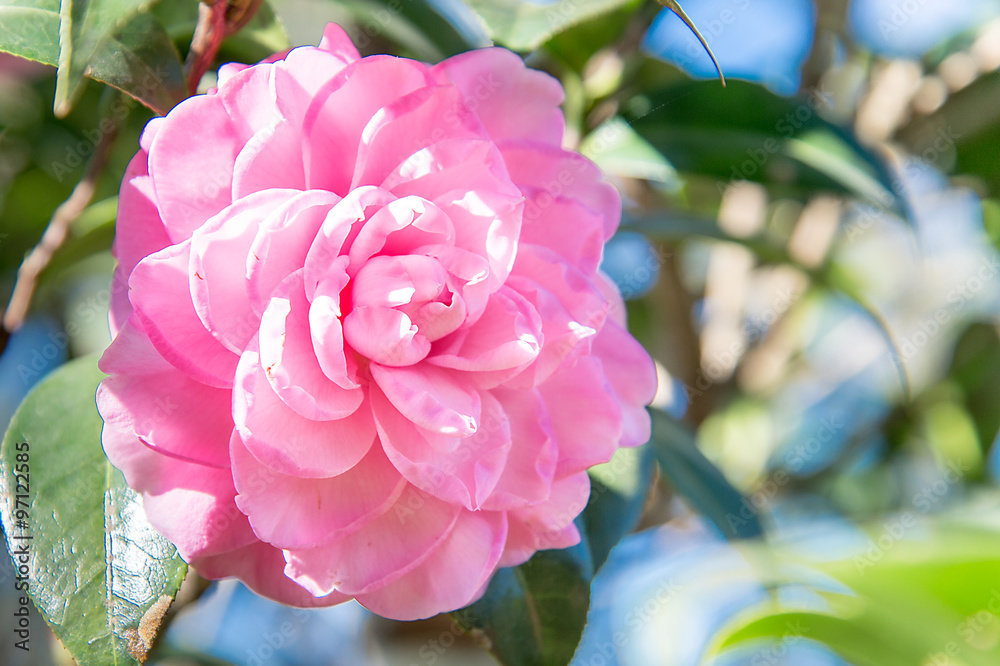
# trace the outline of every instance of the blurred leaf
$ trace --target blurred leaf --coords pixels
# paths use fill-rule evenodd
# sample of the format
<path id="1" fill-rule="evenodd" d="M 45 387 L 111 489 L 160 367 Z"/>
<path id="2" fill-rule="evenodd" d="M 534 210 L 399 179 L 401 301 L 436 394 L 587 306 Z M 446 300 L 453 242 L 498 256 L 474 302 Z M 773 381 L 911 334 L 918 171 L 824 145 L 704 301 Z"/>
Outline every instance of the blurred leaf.
<path id="1" fill-rule="evenodd" d="M 491 37 L 498 43 L 518 51 L 530 51 L 539 47 L 554 35 L 587 19 L 605 14 L 626 4 L 631 0 L 561 0 L 544 6 L 521 0 L 464 0 L 483 20 Z"/>
<path id="2" fill-rule="evenodd" d="M 58 68 L 54 107 L 56 116 L 65 116 L 79 96 L 83 85 L 85 72 L 99 51 L 103 51 L 114 34 L 149 4 L 152 0 L 60 0 L 60 33 Z"/>
<path id="3" fill-rule="evenodd" d="M 667 159 L 634 131 L 621 117 L 615 117 L 602 124 L 586 136 L 580 145 L 580 152 L 593 161 L 606 173 L 617 176 L 649 180 L 666 184 L 674 191 L 680 187 L 678 175 Z"/>
<path id="4" fill-rule="evenodd" d="M 772 602 L 736 619 L 718 633 L 707 655 L 712 655 L 728 647 L 762 638 L 788 643 L 790 638 L 820 641 L 857 666 L 911 666 L 915 664 L 964 664 L 968 666 L 988 666 L 998 663 L 1000 652 L 1000 535 L 996 531 L 941 521 L 923 526 L 911 511 L 889 518 L 874 529 L 866 544 L 851 557 L 810 562 L 811 572 L 803 568 L 800 556 L 786 558 L 796 574 L 789 583 L 804 586 L 816 581 L 816 574 L 828 575 L 848 588 L 843 593 L 817 589 L 829 606 L 825 609 L 786 609 Z"/>
<path id="5" fill-rule="evenodd" d="M 620 448 L 609 462 L 589 469 L 592 487 L 589 502 L 582 516 L 595 571 L 603 565 L 613 547 L 637 526 L 640 520 L 655 477 L 655 458 L 652 446 L 646 445 L 635 448 Z"/>
<path id="6" fill-rule="evenodd" d="M 837 191 L 853 194 L 905 216 L 892 192 L 892 176 L 876 155 L 862 146 L 847 132 L 822 119 L 816 111 L 828 102 L 813 91 L 809 98 L 788 99 L 777 96 L 760 86 L 733 80 L 725 90 L 715 83 L 689 81 L 635 96 L 624 108 L 623 115 L 636 131 L 666 157 L 680 172 L 698 174 L 725 182 L 747 180 L 794 189 L 804 196 L 816 191 Z"/>
<path id="7" fill-rule="evenodd" d="M 179 56 L 160 24 L 148 14 L 140 14 L 121 28 L 106 35 L 89 52 L 84 70 L 91 78 L 108 84 L 137 99 L 158 113 L 164 114 L 185 96 L 184 78 Z M 69 110 L 72 99 L 78 96 L 81 85 L 70 82 L 69 55 L 72 49 L 64 54 L 60 46 L 60 9 L 58 0 L 11 0 L 0 7 L 0 50 L 53 66 L 63 66 L 61 84 L 57 84 L 56 111 L 63 114 Z M 103 16 L 102 25 L 111 19 Z"/>
<path id="8" fill-rule="evenodd" d="M 11 422 L 1 448 L 3 527 L 16 562 L 26 550 L 30 597 L 72 656 L 79 664 L 140 664 L 159 629 L 162 616 L 185 576 L 186 566 L 173 547 L 148 524 L 138 496 L 126 484 L 123 475 L 109 464 L 100 443 L 103 423 L 95 405 L 95 390 L 103 377 L 93 356 L 69 363 L 47 377 L 28 395 Z"/>
<path id="9" fill-rule="evenodd" d="M 995 441 L 1000 430 L 1000 410 L 996 409 L 1000 402 L 1000 337 L 995 327 L 987 324 L 973 324 L 963 332 L 957 342 L 949 371 L 947 376 L 961 388 L 965 401 L 965 405 L 975 424 L 979 441 L 984 448 L 988 448 Z"/>
<path id="10" fill-rule="evenodd" d="M 385 6 L 384 11 L 396 11 L 431 41 L 440 52 L 442 58 L 451 56 L 475 48 L 490 46 L 488 41 L 480 40 L 470 41 L 469 36 L 463 33 L 440 13 L 436 7 L 426 0 L 376 0 L 377 4 Z"/>
<path id="11" fill-rule="evenodd" d="M 649 408 L 653 426 L 651 442 L 662 472 L 669 480 L 672 487 L 691 504 L 692 508 L 713 522 L 728 539 L 754 538 L 763 534 L 757 511 L 728 481 L 719 469 L 706 458 L 697 447 L 694 434 L 684 425 L 658 408 Z"/>
<path id="12" fill-rule="evenodd" d="M 494 656 L 505 666 L 565 666 L 572 659 L 586 622 L 593 569 L 586 543 L 582 543 L 570 549 L 540 551 L 520 567 L 500 569 L 493 577 L 483 598 L 471 606 L 453 613 L 453 617 L 464 629 L 484 635 Z"/>
<path id="13" fill-rule="evenodd" d="M 1000 190 L 1000 171 L 996 167 L 996 157 L 1000 148 L 1000 72 L 993 71 L 982 75 L 969 85 L 951 94 L 940 108 L 928 116 L 921 116 L 899 131 L 899 138 L 913 154 L 921 157 L 923 162 L 930 164 L 943 171 L 955 170 L 980 177 L 988 184 L 994 197 Z"/>

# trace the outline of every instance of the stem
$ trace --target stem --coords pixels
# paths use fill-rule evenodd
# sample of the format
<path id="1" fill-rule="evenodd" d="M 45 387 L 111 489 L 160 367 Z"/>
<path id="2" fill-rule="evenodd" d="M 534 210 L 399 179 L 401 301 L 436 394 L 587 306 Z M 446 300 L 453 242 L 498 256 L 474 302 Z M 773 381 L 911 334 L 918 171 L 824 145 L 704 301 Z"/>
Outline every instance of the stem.
<path id="1" fill-rule="evenodd" d="M 203 0 L 199 5 L 199 17 L 188 55 L 185 62 L 185 71 L 190 95 L 195 94 L 199 83 L 202 77 L 211 65 L 226 34 L 226 17 L 228 6 L 228 2 L 217 0 Z"/>
<path id="2" fill-rule="evenodd" d="M 185 62 L 185 71 L 190 95 L 195 94 L 201 78 L 211 66 L 224 39 L 238 31 L 252 19 L 261 4 L 262 0 L 202 0 L 199 5 L 199 17 L 188 55 Z"/>
<path id="3" fill-rule="evenodd" d="M 116 121 L 112 130 L 95 145 L 93 153 L 89 160 L 83 177 L 75 187 L 70 196 L 55 211 L 40 241 L 27 256 L 19 268 L 13 292 L 6 310 L 3 315 L 0 331 L 0 353 L 5 347 L 10 335 L 22 325 L 27 314 L 40 275 L 48 265 L 65 240 L 73 223 L 89 204 L 94 194 L 98 180 L 107 162 L 120 126 L 120 121 Z"/>

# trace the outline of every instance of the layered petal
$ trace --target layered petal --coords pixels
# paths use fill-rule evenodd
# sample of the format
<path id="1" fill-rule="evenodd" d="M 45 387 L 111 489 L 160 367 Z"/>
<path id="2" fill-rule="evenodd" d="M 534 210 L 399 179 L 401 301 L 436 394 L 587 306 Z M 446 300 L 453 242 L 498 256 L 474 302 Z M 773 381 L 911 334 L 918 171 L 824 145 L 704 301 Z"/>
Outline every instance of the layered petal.
<path id="1" fill-rule="evenodd" d="M 374 612 L 389 618 L 406 621 L 426 618 L 439 613 L 441 608 L 461 608 L 474 602 L 483 592 L 502 555 L 507 535 L 507 520 L 504 513 L 462 511 L 447 537 L 421 564 L 398 579 L 375 590 L 357 595 L 358 601 Z"/>
<path id="2" fill-rule="evenodd" d="M 370 410 L 363 405 L 346 417 L 334 420 L 314 421 L 300 415 L 279 398 L 271 388 L 265 370 L 261 365 L 257 342 L 254 338 L 240 359 L 233 395 L 233 415 L 235 424 L 248 450 L 261 462 L 277 472 L 307 478 L 321 478 L 343 473 L 358 463 L 370 449 L 375 439 L 375 427 Z"/>

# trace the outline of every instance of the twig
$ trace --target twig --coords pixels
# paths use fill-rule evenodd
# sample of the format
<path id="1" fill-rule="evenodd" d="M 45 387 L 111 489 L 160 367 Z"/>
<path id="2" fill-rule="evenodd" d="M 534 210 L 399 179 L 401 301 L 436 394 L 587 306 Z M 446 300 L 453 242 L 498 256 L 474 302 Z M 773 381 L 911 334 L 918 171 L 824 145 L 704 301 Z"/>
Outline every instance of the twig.
<path id="1" fill-rule="evenodd" d="M 263 0 L 202 0 L 199 5 L 199 14 L 198 21 L 192 41 L 185 63 L 185 69 L 189 94 L 195 94 L 201 78 L 211 66 L 221 45 L 223 39 L 241 29 L 255 14 Z"/>
<path id="2" fill-rule="evenodd" d="M 222 0 L 203 0 L 199 5 L 199 15 L 197 24 L 185 65 L 189 94 L 195 94 L 199 83 L 202 77 L 211 65 L 226 34 L 226 18 L 228 3 Z"/>
<path id="3" fill-rule="evenodd" d="M 7 308 L 3 315 L 0 333 L 0 353 L 5 347 L 10 335 L 22 325 L 27 314 L 39 277 L 64 242 L 73 223 L 89 204 L 94 194 L 98 180 L 107 162 L 119 128 L 117 122 L 112 130 L 98 141 L 88 162 L 84 175 L 71 194 L 55 211 L 40 241 L 27 256 L 19 268 L 13 292 Z"/>

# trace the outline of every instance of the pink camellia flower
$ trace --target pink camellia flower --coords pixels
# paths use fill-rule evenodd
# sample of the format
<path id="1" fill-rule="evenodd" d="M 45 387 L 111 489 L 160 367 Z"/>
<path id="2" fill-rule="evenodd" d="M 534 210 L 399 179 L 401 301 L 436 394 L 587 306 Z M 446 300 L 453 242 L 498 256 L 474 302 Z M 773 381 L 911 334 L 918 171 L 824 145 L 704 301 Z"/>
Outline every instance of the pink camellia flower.
<path id="1" fill-rule="evenodd" d="M 324 606 L 354 598 L 383 617 L 415 619 L 462 607 L 478 599 L 496 568 L 524 563 L 536 550 L 571 546 L 581 538 L 573 522 L 589 497 L 588 467 L 608 460 L 619 446 L 642 445 L 649 437 L 648 404 L 657 384 L 652 359 L 626 331 L 621 297 L 599 270 L 603 244 L 618 227 L 621 199 L 591 162 L 562 148 L 561 86 L 507 50 L 492 48 L 461 54 L 434 66 L 393 56 L 360 57 L 342 29 L 331 24 L 319 47 L 301 47 L 254 66 L 224 65 L 216 91 L 189 99 L 148 125 L 122 184 L 118 217 L 116 285 L 110 316 L 114 340 L 99 364 L 109 376 L 97 392 L 106 454 L 141 495 L 149 519 L 206 578 L 238 577 L 259 593 L 294 606 Z"/>

